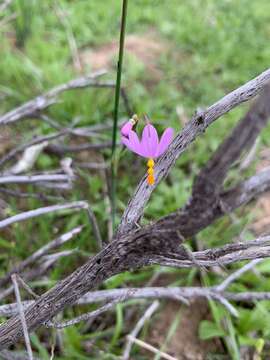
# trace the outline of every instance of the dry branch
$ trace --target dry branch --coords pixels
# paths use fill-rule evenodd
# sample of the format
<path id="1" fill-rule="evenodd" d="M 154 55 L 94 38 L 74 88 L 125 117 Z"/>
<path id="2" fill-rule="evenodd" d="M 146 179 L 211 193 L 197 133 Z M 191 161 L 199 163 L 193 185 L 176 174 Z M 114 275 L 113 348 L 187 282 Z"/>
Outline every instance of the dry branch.
<path id="1" fill-rule="evenodd" d="M 118 302 L 119 304 L 119 300 L 115 300 L 104 305 L 96 310 L 83 314 L 77 317 L 70 320 L 61 322 L 61 323 L 53 321 L 49 321 L 44 324 L 48 327 L 52 327 L 58 329 L 62 329 L 66 327 L 72 326 L 80 322 L 88 320 L 92 318 L 94 318 L 107 311 L 112 309 Z"/>
<path id="2" fill-rule="evenodd" d="M 48 175 L 46 174 L 44 175 L 11 175 L 1 176 L 0 179 L 0 185 L 13 184 L 30 184 L 46 182 L 66 182 L 70 181 L 70 176 L 69 176 L 65 174 L 52 174 Z"/>
<path id="3" fill-rule="evenodd" d="M 45 245 L 39 249 L 31 255 L 26 259 L 10 270 L 4 277 L 0 278 L 0 287 L 6 284 L 10 280 L 10 276 L 14 273 L 20 274 L 24 269 L 35 262 L 50 251 L 59 247 L 71 239 L 76 235 L 81 232 L 83 226 L 79 226 L 75 228 L 66 233 L 59 236 L 54 240 Z"/>
<path id="4" fill-rule="evenodd" d="M 220 193 L 215 201 L 210 201 L 202 195 L 201 197 L 193 198 L 193 204 L 191 201 L 183 208 L 160 219 L 155 223 L 152 226 L 155 231 L 164 232 L 171 235 L 180 242 L 182 242 L 187 238 L 194 236 L 200 231 L 208 226 L 224 215 L 229 214 L 241 206 L 256 198 L 263 193 L 270 189 L 270 169 L 267 169 L 260 172 L 248 179 L 240 183 L 234 187 Z"/>
<path id="5" fill-rule="evenodd" d="M 65 204 L 59 205 L 54 205 L 40 208 L 33 210 L 28 211 L 9 217 L 1 221 L 0 222 L 0 229 L 4 228 L 14 223 L 20 222 L 32 218 L 40 216 L 46 214 L 54 212 L 56 212 L 68 209 L 78 210 L 83 209 L 88 209 L 88 205 L 86 202 L 82 201 L 76 201 L 78 202 L 73 202 Z"/>
<path id="6" fill-rule="evenodd" d="M 35 137 L 31 140 L 16 147 L 11 150 L 5 155 L 0 159 L 0 168 L 7 162 L 14 158 L 18 154 L 32 146 L 38 144 L 49 142 L 61 137 L 69 136 L 86 137 L 102 137 L 96 132 L 91 130 L 93 127 L 89 127 L 73 128 L 65 128 L 63 129 L 59 126 L 57 126 L 58 132 L 48 135 Z M 48 151 L 53 152 L 59 155 L 63 155 L 66 153 L 77 152 L 87 150 L 94 150 L 106 148 L 111 146 L 111 142 L 106 142 L 102 143 L 96 143 L 92 144 L 88 143 L 82 144 L 75 146 L 67 146 L 58 144 L 48 145 Z M 43 120 L 47 116 L 40 116 Z"/>
<path id="7" fill-rule="evenodd" d="M 29 358 L 26 352 L 18 351 L 14 351 L 2 350 L 4 351 L 0 351 L 1 360 L 29 360 Z M 40 358 L 34 357 L 33 360 L 41 360 Z"/>
<path id="8" fill-rule="evenodd" d="M 3 175 L 12 175 L 10 174 L 17 175 L 26 173 L 29 171 L 33 168 L 39 156 L 48 143 L 47 142 L 43 142 L 43 143 L 35 145 L 29 147 L 24 151 L 22 155 L 14 165 L 3 173 Z"/>
<path id="9" fill-rule="evenodd" d="M 133 338 L 136 338 L 140 331 L 144 325 L 146 321 L 147 321 L 152 317 L 153 313 L 157 310 L 159 306 L 159 302 L 158 301 L 154 301 L 147 309 L 143 315 L 139 320 L 136 325 L 132 331 L 129 335 L 131 338 L 129 337 L 128 338 L 126 346 L 123 353 L 122 360 L 127 360 L 130 358 L 130 354 L 133 342 L 132 339 Z"/>
<path id="10" fill-rule="evenodd" d="M 128 335 L 128 340 L 134 343 L 135 343 L 144 349 L 148 350 L 153 353 L 162 358 L 168 360 L 176 360 L 178 359 L 174 357 L 162 351 L 161 351 L 148 343 L 145 342 L 130 335 Z"/>
<path id="11" fill-rule="evenodd" d="M 48 255 L 41 258 L 36 266 L 33 267 L 29 270 L 22 273 L 23 280 L 25 283 L 31 281 L 35 279 L 39 279 L 49 270 L 55 265 L 57 261 L 63 257 L 68 256 L 69 256 L 75 252 L 75 250 L 66 250 L 64 251 L 58 252 L 51 255 Z M 13 287 L 12 285 L 1 292 L 0 293 L 0 300 L 2 300 L 8 297 L 13 291 Z"/>
<path id="12" fill-rule="evenodd" d="M 229 170 L 234 163 L 239 159 L 241 154 L 248 150 L 252 147 L 261 131 L 268 123 L 270 116 L 270 104 L 269 100 L 270 96 L 270 84 L 268 83 L 264 88 L 256 101 L 252 105 L 247 113 L 232 131 L 230 135 L 225 139 L 205 166 L 200 172 L 196 181 L 201 184 L 203 182 L 211 181 L 217 188 L 221 187 Z"/>
<path id="13" fill-rule="evenodd" d="M 261 92 L 263 88 L 270 81 L 270 68 L 252 80 L 228 94 L 204 111 L 195 114 L 192 119 L 175 138 L 169 148 L 159 160 L 155 168 L 156 170 L 156 182 L 154 186 L 147 186 L 146 175 L 141 181 L 136 189 L 125 210 L 118 229 L 118 236 L 128 233 L 130 230 L 135 229 L 136 225 L 143 213 L 144 208 L 148 201 L 152 192 L 163 178 L 165 178 L 173 166 L 176 160 L 197 137 L 199 135 L 205 131 L 209 125 L 238 105 L 251 99 Z"/>
<path id="14" fill-rule="evenodd" d="M 0 126 L 9 124 L 17 121 L 26 117 L 30 117 L 43 110 L 53 104 L 57 101 L 57 96 L 64 91 L 92 86 L 95 87 L 114 87 L 114 82 L 100 82 L 97 78 L 102 75 L 106 73 L 106 71 L 102 70 L 95 73 L 82 77 L 72 80 L 64 84 L 55 87 L 44 94 L 37 97 L 27 102 L 15 109 L 1 116 L 0 117 Z"/>
<path id="15" fill-rule="evenodd" d="M 113 275 L 128 270 L 137 269 L 150 264 L 157 263 L 163 265 L 181 267 L 194 266 L 194 262 L 185 256 L 174 239 L 163 237 L 157 234 L 149 233 L 147 239 L 144 230 L 144 238 L 141 238 L 140 230 L 135 236 L 130 236 L 124 239 L 116 240 L 109 244 L 98 254 L 65 279 L 60 282 L 53 288 L 43 295 L 24 311 L 29 332 L 32 331 L 44 323 L 48 321 L 67 306 L 74 304 L 77 301 L 88 291 L 94 288 Z M 199 265 L 204 266 L 223 265 L 236 262 L 240 260 L 268 257 L 270 256 L 270 236 L 248 242 L 228 245 L 220 248 L 192 253 Z M 16 342 L 21 336 L 21 325 L 19 317 L 15 316 L 0 326 L 0 349 L 3 349 Z M 220 294 L 216 295 L 216 300 L 220 301 L 224 299 Z"/>
<path id="16" fill-rule="evenodd" d="M 37 193 L 39 192 L 32 193 L 24 192 L 13 190 L 8 189 L 4 188 L 0 188 L 0 192 L 8 196 L 10 196 L 20 198 L 33 198 L 38 199 L 42 201 L 63 201 L 63 197 L 60 196 L 48 195 L 44 193 Z"/>
<path id="17" fill-rule="evenodd" d="M 231 212 L 238 207 L 254 198 L 269 189 L 270 179 L 270 173 L 268 168 L 231 189 L 224 191 L 222 187 L 225 178 L 231 165 L 238 160 L 243 151 L 249 149 L 254 143 L 261 130 L 266 124 L 270 117 L 270 104 L 269 100 L 270 92 L 270 86 L 268 83 L 264 88 L 261 94 L 248 112 L 227 138 L 219 147 L 195 179 L 192 191 L 192 195 L 187 204 L 181 209 L 176 212 L 164 217 L 157 222 L 157 228 L 170 228 L 178 232 L 183 240 L 187 237 L 192 236 L 223 215 Z"/>
<path id="18" fill-rule="evenodd" d="M 6 162 L 11 160 L 13 158 L 19 153 L 30 147 L 34 145 L 40 144 L 45 142 L 54 140 L 58 138 L 67 134 L 67 131 L 64 130 L 57 133 L 46 136 L 43 136 L 37 137 L 28 142 L 24 144 L 22 144 L 17 147 L 16 147 L 9 152 L 0 159 L 0 166 L 2 167 Z"/>
<path id="19" fill-rule="evenodd" d="M 30 340 L 27 325 L 25 320 L 24 311 L 21 300 L 21 298 L 18 285 L 16 278 L 16 274 L 12 274 L 12 276 L 11 276 L 14 288 L 17 304 L 20 317 L 22 325 L 24 337 L 26 348 L 28 354 L 29 360 L 33 360 L 33 355 Z"/>
<path id="20" fill-rule="evenodd" d="M 186 304 L 190 301 L 197 298 L 203 298 L 216 300 L 216 296 L 218 295 L 230 301 L 251 303 L 263 300 L 270 300 L 270 292 L 264 292 L 246 291 L 238 293 L 226 291 L 225 292 L 221 291 L 214 287 L 207 288 L 197 287 L 147 287 L 143 288 L 128 288 L 96 291 L 87 293 L 78 300 L 74 305 L 87 305 L 105 301 L 111 302 L 114 301 L 120 302 L 129 300 L 140 299 L 150 300 L 157 299 L 163 299 L 177 301 Z M 0 316 L 5 317 L 10 317 L 17 314 L 17 303 L 13 303 L 0 306 Z M 22 302 L 24 309 L 25 310 L 34 304 L 34 300 Z"/>
<path id="21" fill-rule="evenodd" d="M 211 249 L 190 254 L 185 249 L 179 245 L 185 237 L 193 235 L 210 224 L 218 218 L 246 203 L 270 186 L 269 172 L 265 171 L 230 189 L 225 192 L 221 192 L 215 202 L 211 202 L 209 207 L 204 206 L 202 212 L 199 206 L 192 208 L 187 207 L 152 224 L 136 231 L 132 231 L 134 222 L 140 217 L 154 187 L 149 189 L 142 180 L 123 218 L 120 228 L 120 233 L 122 228 L 125 235 L 116 239 L 106 246 L 100 252 L 42 296 L 24 311 L 28 330 L 32 331 L 51 319 L 66 307 L 75 303 L 86 293 L 101 284 L 104 280 L 124 271 L 129 271 L 153 264 L 181 267 L 200 266 L 209 266 L 234 263 L 241 260 L 270 257 L 270 237 L 265 237 L 251 242 L 228 245 L 218 249 Z M 257 95 L 270 78 L 270 69 L 256 78 L 229 94 L 202 113 L 195 115 L 191 121 L 176 138 L 167 152 L 159 161 L 157 166 L 158 182 L 168 173 L 176 159 L 194 139 L 214 121 L 237 105 Z M 23 335 L 19 316 L 15 316 L 0 326 L 0 349 L 3 349 L 16 342 Z M 220 294 L 216 294 L 216 300 L 221 302 L 229 311 L 234 312 L 234 308 Z M 185 214 L 190 214 L 186 218 Z"/>
<path id="22" fill-rule="evenodd" d="M 217 290 L 221 292 L 224 292 L 229 286 L 231 284 L 237 279 L 240 277 L 246 272 L 252 269 L 258 264 L 264 260 L 262 259 L 255 259 L 240 268 L 225 279 L 221 284 L 216 287 L 216 291 Z"/>
<path id="23" fill-rule="evenodd" d="M 103 242 L 101 234 L 97 220 L 94 213 L 90 207 L 89 205 L 87 208 L 87 211 L 90 223 L 91 223 L 93 232 L 98 245 L 100 249 L 102 249 L 103 243 Z"/>

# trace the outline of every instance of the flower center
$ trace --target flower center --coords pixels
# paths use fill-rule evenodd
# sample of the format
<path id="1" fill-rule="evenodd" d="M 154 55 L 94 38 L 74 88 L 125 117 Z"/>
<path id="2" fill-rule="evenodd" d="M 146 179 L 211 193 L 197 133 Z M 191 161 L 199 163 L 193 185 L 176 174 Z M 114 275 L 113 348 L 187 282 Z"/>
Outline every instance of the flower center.
<path id="1" fill-rule="evenodd" d="M 155 181 L 154 172 L 154 166 L 155 164 L 153 159 L 151 157 L 149 160 L 148 158 L 147 165 L 148 169 L 147 172 L 148 176 L 147 177 L 147 183 L 150 185 L 154 185 Z"/>

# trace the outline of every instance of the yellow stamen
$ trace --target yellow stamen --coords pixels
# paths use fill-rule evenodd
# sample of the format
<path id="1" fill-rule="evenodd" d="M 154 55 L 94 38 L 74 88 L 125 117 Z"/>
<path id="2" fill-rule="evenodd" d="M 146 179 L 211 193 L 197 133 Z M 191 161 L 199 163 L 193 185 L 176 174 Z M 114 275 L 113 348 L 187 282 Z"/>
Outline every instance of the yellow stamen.
<path id="1" fill-rule="evenodd" d="M 151 158 L 150 158 L 147 163 L 147 167 L 149 168 L 153 168 L 155 163 L 154 164 L 154 160 Z"/>
<path id="2" fill-rule="evenodd" d="M 148 175 L 147 180 L 148 184 L 150 185 L 154 185 L 155 181 L 155 179 L 153 175 Z"/>
<path id="3" fill-rule="evenodd" d="M 148 168 L 147 172 L 148 174 L 147 179 L 147 183 L 150 185 L 154 185 L 155 181 L 154 174 L 154 166 L 155 164 L 153 159 L 151 157 L 149 160 L 148 158 L 147 165 Z"/>

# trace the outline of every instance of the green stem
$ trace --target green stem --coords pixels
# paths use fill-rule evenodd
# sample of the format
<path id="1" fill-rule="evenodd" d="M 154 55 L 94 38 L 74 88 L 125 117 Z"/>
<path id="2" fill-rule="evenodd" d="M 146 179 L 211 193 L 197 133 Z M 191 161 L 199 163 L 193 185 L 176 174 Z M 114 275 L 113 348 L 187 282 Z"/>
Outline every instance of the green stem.
<path id="1" fill-rule="evenodd" d="M 113 120 L 112 149 L 111 168 L 111 189 L 112 223 L 114 228 L 115 226 L 116 204 L 116 175 L 117 169 L 115 155 L 116 145 L 118 126 L 118 120 L 119 104 L 121 89 L 121 82 L 122 68 L 124 52 L 124 48 L 125 32 L 126 24 L 127 10 L 128 0 L 123 0 L 122 8 L 121 25 L 120 33 L 119 50 L 118 60 L 117 67 L 117 75 L 115 93 L 115 98 Z"/>

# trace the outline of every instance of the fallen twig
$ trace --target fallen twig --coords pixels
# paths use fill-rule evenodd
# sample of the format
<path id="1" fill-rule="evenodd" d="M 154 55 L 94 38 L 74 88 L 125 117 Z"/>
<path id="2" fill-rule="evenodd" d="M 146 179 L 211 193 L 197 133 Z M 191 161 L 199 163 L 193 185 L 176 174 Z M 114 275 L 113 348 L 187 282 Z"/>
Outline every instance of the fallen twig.
<path id="1" fill-rule="evenodd" d="M 146 321 L 147 321 L 152 317 L 153 313 L 157 310 L 159 306 L 159 302 L 158 301 L 154 301 L 147 309 L 143 315 L 139 320 L 134 328 L 127 338 L 127 343 L 123 353 L 122 360 L 129 360 L 130 356 L 130 352 L 133 344 L 132 338 L 136 338 Z"/>
<path id="2" fill-rule="evenodd" d="M 181 302 L 186 306 L 188 301 L 198 298 L 205 298 L 220 301 L 216 297 L 221 295 L 223 298 L 229 301 L 253 303 L 262 300 L 270 300 L 270 292 L 264 292 L 246 291 L 238 293 L 230 292 L 220 292 L 214 287 L 209 288 L 195 287 L 147 287 L 143 288 L 129 288 L 106 290 L 95 291 L 87 293 L 74 304 L 77 305 L 86 305 L 106 301 L 110 302 L 117 300 L 114 304 L 132 299 L 166 299 Z M 17 314 L 17 308 L 16 304 L 0 305 L 0 316 L 5 317 L 10 317 Z M 33 305 L 36 302 L 33 300 L 22 302 L 24 309 L 26 309 Z"/>
<path id="3" fill-rule="evenodd" d="M 88 205 L 87 202 L 83 201 L 76 201 L 78 202 L 73 202 L 65 204 L 59 205 L 54 205 L 40 208 L 33 210 L 28 211 L 9 217 L 1 221 L 0 222 L 0 229 L 4 228 L 14 223 L 24 221 L 30 218 L 38 217 L 39 216 L 50 213 L 55 212 L 56 212 L 68 209 L 78 210 L 83 209 L 88 209 Z"/>
<path id="4" fill-rule="evenodd" d="M 130 335 L 128 335 L 128 340 L 138 345 L 143 348 L 148 350 L 153 353 L 158 355 L 162 358 L 169 360 L 177 360 L 177 358 L 173 357 L 166 353 L 159 350 L 153 346 L 146 342 L 138 339 Z"/>
<path id="5" fill-rule="evenodd" d="M 22 306 L 20 294 L 18 284 L 16 278 L 16 274 L 12 274 L 11 277 L 13 283 L 14 289 L 15 294 L 17 302 L 18 310 L 20 317 L 22 325 L 25 343 L 29 359 L 29 360 L 33 360 L 33 355 L 29 336 L 26 322 L 24 314 L 23 306 Z"/>
<path id="6" fill-rule="evenodd" d="M 0 125 L 6 125 L 15 122 L 28 116 L 32 116 L 37 113 L 45 109 L 56 102 L 56 99 L 59 94 L 65 91 L 78 88 L 82 88 L 91 86 L 98 87 L 114 87 L 114 82 L 101 82 L 96 79 L 107 72 L 103 70 L 100 70 L 95 73 L 82 77 L 72 80 L 64 84 L 55 87 L 42 95 L 38 96 L 15 109 L 1 116 L 0 117 Z"/>
<path id="7" fill-rule="evenodd" d="M 98 309 L 81 315 L 77 317 L 70 320 L 61 322 L 61 323 L 54 321 L 49 321 L 44 324 L 48 327 L 51 327 L 59 329 L 62 329 L 67 327 L 72 326 L 82 321 L 85 321 L 95 317 L 111 309 L 115 306 L 116 303 L 120 302 L 116 300 L 106 304 Z"/>
<path id="8" fill-rule="evenodd" d="M 4 351 L 0 351 L 1 360 L 29 360 L 28 354 L 26 352 L 18 351 L 14 351 L 2 350 Z M 40 360 L 42 359 L 36 357 L 36 356 L 32 359 L 35 360 Z"/>
<path id="9" fill-rule="evenodd" d="M 69 256 L 75 252 L 75 250 L 70 249 L 72 250 L 67 250 L 55 253 L 55 254 L 45 256 L 40 259 L 40 263 L 36 266 L 28 271 L 24 272 L 22 275 L 25 282 L 27 281 L 28 282 L 41 277 L 61 258 L 67 256 Z M 11 286 L 1 292 L 0 293 L 0 300 L 2 300 L 10 295 L 13 291 L 13 287 L 11 284 Z"/>
<path id="10" fill-rule="evenodd" d="M 66 133 L 66 131 L 64 130 L 57 133 L 46 136 L 43 136 L 37 137 L 28 142 L 29 143 L 22 144 L 15 148 L 5 155 L 0 159 L 0 166 L 3 166 L 6 162 L 11 160 L 13 158 L 19 153 L 34 145 L 35 145 L 54 140 L 65 135 Z"/>
<path id="11" fill-rule="evenodd" d="M 35 192 L 35 193 L 22 192 L 5 188 L 0 188 L 0 192 L 9 196 L 20 198 L 33 198 L 38 199 L 42 201 L 63 201 L 64 199 L 63 197 L 45 194 L 46 193 L 39 193 Z"/>
<path id="12" fill-rule="evenodd" d="M 73 237 L 81 232 L 83 228 L 83 226 L 78 226 L 66 233 L 59 236 L 54 240 L 45 245 L 39 249 L 31 255 L 26 259 L 10 270 L 4 277 L 0 278 L 0 286 L 2 286 L 6 284 L 9 280 L 11 275 L 14 273 L 20 274 L 24 269 L 30 265 L 31 265 L 43 256 L 47 254 L 48 254 L 48 252 L 61 246 L 66 242 L 73 238 Z"/>
<path id="13" fill-rule="evenodd" d="M 63 182 L 67 181 L 68 182 L 71 180 L 69 175 L 63 174 L 43 174 L 41 175 L 12 175 L 0 176 L 0 185 L 13 184 L 30 184 L 46 182 Z"/>
<path id="14" fill-rule="evenodd" d="M 255 259 L 245 265 L 233 273 L 224 280 L 221 284 L 216 287 L 217 290 L 221 292 L 224 292 L 227 287 L 237 279 L 243 275 L 241 274 L 243 274 L 253 268 L 258 264 L 264 260 L 262 259 Z"/>
<path id="15" fill-rule="evenodd" d="M 92 227 L 95 238 L 100 249 L 102 249 L 103 245 L 103 242 L 97 220 L 94 213 L 90 207 L 89 205 L 87 209 L 89 219 L 91 224 L 92 224 Z"/>

